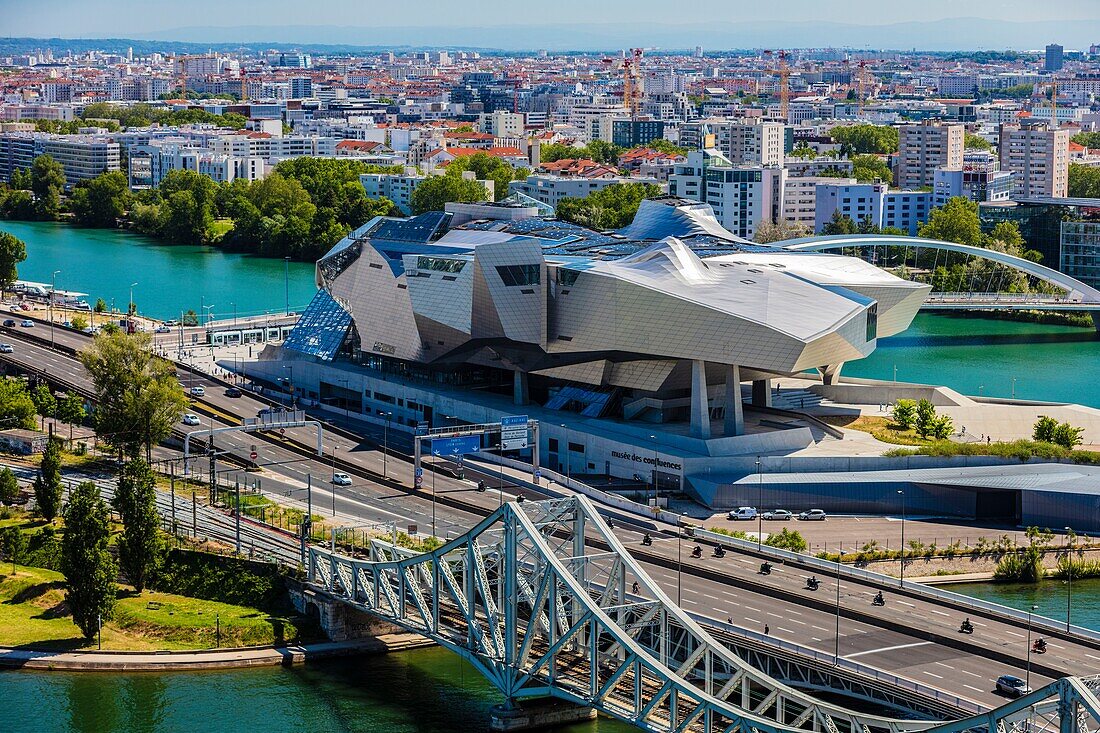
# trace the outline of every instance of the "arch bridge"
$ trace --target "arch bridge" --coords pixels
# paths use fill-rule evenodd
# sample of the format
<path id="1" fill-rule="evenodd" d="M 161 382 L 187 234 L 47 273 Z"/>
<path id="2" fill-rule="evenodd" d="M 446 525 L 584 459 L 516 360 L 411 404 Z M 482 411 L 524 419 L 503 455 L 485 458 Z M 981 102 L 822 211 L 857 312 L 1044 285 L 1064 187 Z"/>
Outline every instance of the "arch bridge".
<path id="1" fill-rule="evenodd" d="M 463 535 L 430 552 L 419 553 L 374 539 L 367 559 L 350 558 L 315 546 L 309 551 L 309 581 L 347 604 L 429 638 L 470 661 L 510 702 L 526 698 L 552 697 L 588 707 L 655 733 L 963 733 L 1096 733 L 1100 728 L 1099 681 L 1069 676 L 988 712 L 949 722 L 899 719 L 857 712 L 813 697 L 772 678 L 722 645 L 669 599 L 623 547 L 586 497 L 505 504 Z"/>
<path id="2" fill-rule="evenodd" d="M 868 261 L 884 266 L 907 267 L 911 254 L 915 262 L 922 251 L 933 251 L 932 271 L 939 265 L 942 252 L 942 265 L 948 266 L 952 254 L 963 257 L 955 257 L 954 264 L 968 265 L 973 261 L 983 260 L 989 262 L 988 275 L 955 278 L 949 274 L 947 282 L 961 286 L 939 292 L 932 292 L 922 307 L 930 309 L 951 310 L 1047 310 L 1092 312 L 1095 321 L 1100 310 L 1100 290 L 1057 270 L 1023 258 L 989 249 L 925 238 L 875 235 L 830 235 L 784 241 L 776 245 L 791 251 L 827 251 L 858 249 Z M 1042 282 L 1055 292 L 1004 292 L 999 289 L 991 290 L 994 285 L 1003 284 L 1006 271 L 1013 271 Z"/>

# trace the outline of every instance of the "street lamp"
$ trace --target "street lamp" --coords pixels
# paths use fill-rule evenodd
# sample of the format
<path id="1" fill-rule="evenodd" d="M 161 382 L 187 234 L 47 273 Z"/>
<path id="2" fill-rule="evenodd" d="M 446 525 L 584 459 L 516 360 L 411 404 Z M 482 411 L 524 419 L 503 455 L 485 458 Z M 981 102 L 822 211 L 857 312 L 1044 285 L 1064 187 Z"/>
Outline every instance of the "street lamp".
<path id="1" fill-rule="evenodd" d="M 129 301 L 128 312 L 128 316 L 132 316 L 134 314 L 135 310 L 133 295 L 133 289 L 139 284 L 136 282 L 130 284 Z"/>
<path id="2" fill-rule="evenodd" d="M 204 321 L 205 325 L 209 325 L 212 315 L 212 309 L 216 306 L 213 304 L 209 305 L 203 305 L 202 308 L 205 313 Z"/>
<path id="3" fill-rule="evenodd" d="M 387 466 L 388 444 L 388 427 L 393 414 L 392 411 L 385 413 L 384 437 L 383 460 L 383 477 L 387 478 Z"/>
<path id="4" fill-rule="evenodd" d="M 905 559 L 906 554 L 905 543 L 906 502 L 904 490 L 898 489 L 897 494 L 901 497 L 902 507 L 901 542 L 900 569 L 901 567 L 900 578 L 901 587 L 904 587 L 904 581 Z"/>
<path id="5" fill-rule="evenodd" d="M 757 506 L 758 528 L 758 551 L 761 551 L 762 539 L 762 476 L 760 456 L 757 456 L 755 462 L 758 478 L 758 499 Z"/>
<path id="6" fill-rule="evenodd" d="M 681 598 L 682 592 L 682 551 L 683 517 L 687 517 L 687 513 L 682 513 L 677 519 L 677 607 L 682 606 Z"/>
<path id="7" fill-rule="evenodd" d="M 658 504 L 657 474 L 658 456 L 658 445 L 656 436 L 651 434 L 649 437 L 653 442 L 654 448 L 654 464 L 652 474 L 653 502 L 653 507 L 656 508 Z"/>
<path id="8" fill-rule="evenodd" d="M 840 628 L 840 607 L 841 593 L 840 585 L 841 581 L 840 564 L 841 553 L 838 551 L 836 563 L 836 592 L 835 615 L 835 631 L 834 664 L 839 666 L 839 650 Z"/>
<path id="9" fill-rule="evenodd" d="M 435 479 L 438 467 L 437 462 L 439 455 L 437 451 L 433 450 L 432 473 L 432 536 L 436 537 L 436 494 Z"/>
<path id="10" fill-rule="evenodd" d="M 1067 551 L 1067 561 L 1066 565 L 1067 573 L 1067 595 L 1066 618 L 1066 628 L 1067 634 L 1070 630 L 1071 622 L 1072 581 L 1073 565 L 1071 557 Z M 1067 546 L 1070 537 L 1073 531 L 1072 528 L 1068 526 L 1064 528 L 1067 536 Z"/>
<path id="11" fill-rule="evenodd" d="M 893 366 L 893 381 L 895 388 L 897 385 L 897 366 L 895 363 Z"/>
<path id="12" fill-rule="evenodd" d="M 287 255 L 285 258 L 284 256 L 285 268 L 284 286 L 285 290 L 285 315 L 289 316 L 289 266 L 291 258 Z"/>
<path id="13" fill-rule="evenodd" d="M 51 348 L 53 348 L 55 344 L 54 339 L 54 317 L 53 306 L 56 287 L 56 275 L 60 273 L 60 270 L 54 270 L 51 276 L 52 283 L 48 301 L 49 309 L 50 330 Z"/>
<path id="14" fill-rule="evenodd" d="M 1028 631 L 1027 636 L 1027 647 L 1026 651 L 1027 657 L 1025 685 L 1030 692 L 1030 678 L 1032 651 L 1031 636 L 1032 638 L 1032 614 L 1039 609 L 1037 605 L 1030 605 L 1027 616 Z"/>
<path id="15" fill-rule="evenodd" d="M 1015 399 L 1015 385 L 1017 380 L 1016 376 L 1012 378 L 1012 382 L 1011 395 L 1012 399 Z"/>

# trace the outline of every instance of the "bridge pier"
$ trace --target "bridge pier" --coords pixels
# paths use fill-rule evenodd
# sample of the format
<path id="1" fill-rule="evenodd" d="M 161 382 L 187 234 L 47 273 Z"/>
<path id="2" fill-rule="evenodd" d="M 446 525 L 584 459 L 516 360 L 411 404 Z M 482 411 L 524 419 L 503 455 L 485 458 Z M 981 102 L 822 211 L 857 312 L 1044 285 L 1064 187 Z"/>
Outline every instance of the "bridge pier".
<path id="1" fill-rule="evenodd" d="M 533 730 L 570 724 L 594 719 L 598 716 L 595 708 L 578 705 L 552 697 L 529 699 L 520 704 L 513 700 L 507 703 L 493 706 L 490 715 L 490 730 L 498 733 Z"/>

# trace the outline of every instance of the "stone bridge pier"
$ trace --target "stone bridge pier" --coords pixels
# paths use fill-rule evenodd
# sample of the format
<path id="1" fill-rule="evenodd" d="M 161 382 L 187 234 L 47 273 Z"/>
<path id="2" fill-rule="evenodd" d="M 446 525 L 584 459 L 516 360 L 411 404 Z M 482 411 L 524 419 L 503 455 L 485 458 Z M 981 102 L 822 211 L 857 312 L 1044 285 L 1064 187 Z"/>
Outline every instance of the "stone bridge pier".
<path id="1" fill-rule="evenodd" d="M 388 634 L 408 634 L 406 630 L 396 625 L 359 610 L 319 589 L 309 585 L 287 583 L 291 601 L 298 612 L 316 621 L 329 639 L 333 641 L 343 641 L 372 638 Z"/>

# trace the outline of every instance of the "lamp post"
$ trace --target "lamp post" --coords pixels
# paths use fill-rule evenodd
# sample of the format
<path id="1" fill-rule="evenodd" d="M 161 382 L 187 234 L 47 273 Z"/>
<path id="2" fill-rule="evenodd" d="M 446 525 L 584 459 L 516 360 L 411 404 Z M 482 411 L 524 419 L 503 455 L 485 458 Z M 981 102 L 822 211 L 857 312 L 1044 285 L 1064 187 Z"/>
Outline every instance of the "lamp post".
<path id="1" fill-rule="evenodd" d="M 1066 631 L 1069 632 L 1071 624 L 1072 581 L 1073 568 L 1072 559 L 1067 550 L 1067 561 L 1066 565 L 1067 571 L 1067 595 L 1066 618 Z M 1065 529 L 1067 537 L 1067 546 L 1071 533 L 1073 532 L 1072 528 L 1067 526 Z"/>
<path id="2" fill-rule="evenodd" d="M 53 306 L 56 287 L 56 275 L 60 273 L 60 270 L 54 270 L 51 276 L 51 288 L 48 301 L 49 309 L 50 331 L 51 349 L 55 347 L 54 334 L 54 319 Z"/>
<path id="3" fill-rule="evenodd" d="M 761 551 L 762 541 L 762 476 L 760 456 L 757 456 L 755 462 L 758 478 L 758 499 L 757 506 L 758 528 L 758 551 Z"/>
<path id="4" fill-rule="evenodd" d="M 688 516 L 683 512 L 677 520 L 677 606 L 682 606 L 681 598 L 682 594 L 682 549 L 683 517 Z"/>
<path id="5" fill-rule="evenodd" d="M 432 473 L 432 534 L 434 538 L 436 535 L 436 495 L 435 478 L 437 471 L 437 462 L 439 454 L 437 451 L 433 450 Z"/>
<path id="6" fill-rule="evenodd" d="M 284 257 L 285 267 L 284 287 L 285 291 L 285 315 L 289 316 L 289 270 L 290 256 Z"/>
<path id="7" fill-rule="evenodd" d="M 1015 386 L 1017 378 L 1013 377 L 1012 379 L 1011 398 L 1015 400 Z"/>
<path id="8" fill-rule="evenodd" d="M 654 508 L 656 508 L 658 503 L 657 474 L 658 449 L 657 436 L 652 434 L 648 437 L 653 441 L 654 449 L 654 462 L 652 474 L 653 504 Z"/>
<path id="9" fill-rule="evenodd" d="M 838 551 L 836 563 L 836 592 L 835 615 L 835 634 L 836 636 L 834 650 L 834 665 L 839 665 L 839 650 L 840 628 L 840 601 L 841 597 L 840 588 L 841 579 L 840 566 L 840 552 Z"/>
<path id="10" fill-rule="evenodd" d="M 893 366 L 893 381 L 895 388 L 897 384 L 897 366 L 895 363 Z"/>
<path id="11" fill-rule="evenodd" d="M 135 282 L 130 284 L 129 299 L 128 312 L 128 316 L 132 316 L 134 314 L 135 310 L 133 295 L 133 288 L 139 283 Z"/>
<path id="12" fill-rule="evenodd" d="M 202 308 L 205 314 L 204 319 L 204 324 L 208 326 L 212 316 L 212 309 L 216 306 L 213 304 L 209 305 L 203 305 Z"/>
<path id="13" fill-rule="evenodd" d="M 383 477 L 387 479 L 387 466 L 388 444 L 388 429 L 393 413 L 390 411 L 385 413 L 384 436 L 383 459 Z"/>
<path id="14" fill-rule="evenodd" d="M 904 587 L 904 581 L 905 559 L 906 554 L 905 543 L 906 502 L 904 490 L 898 489 L 897 494 L 901 497 L 902 505 L 901 545 L 900 566 L 900 581 L 901 587 Z"/>
<path id="15" fill-rule="evenodd" d="M 1027 619 L 1028 630 L 1027 637 L 1027 647 L 1026 651 L 1027 657 L 1025 685 L 1030 692 L 1030 677 L 1032 653 L 1032 646 L 1031 642 L 1032 632 L 1032 614 L 1038 609 L 1038 605 L 1031 605 L 1028 610 Z"/>

